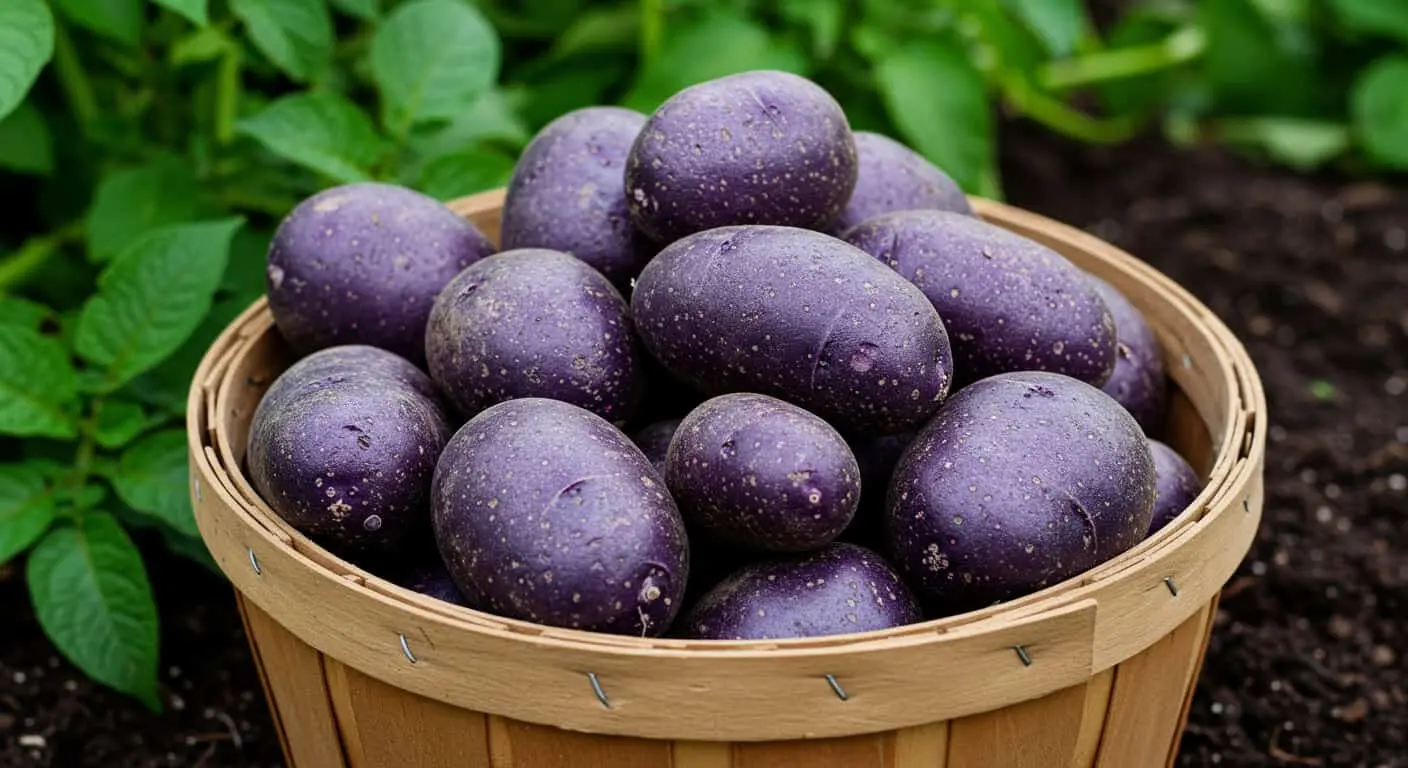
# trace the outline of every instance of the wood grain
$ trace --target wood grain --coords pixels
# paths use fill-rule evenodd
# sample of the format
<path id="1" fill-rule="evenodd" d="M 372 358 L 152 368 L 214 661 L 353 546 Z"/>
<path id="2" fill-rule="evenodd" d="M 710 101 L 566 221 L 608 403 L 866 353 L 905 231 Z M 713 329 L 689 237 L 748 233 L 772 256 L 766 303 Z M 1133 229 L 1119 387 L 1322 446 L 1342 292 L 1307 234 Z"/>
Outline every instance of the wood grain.
<path id="1" fill-rule="evenodd" d="M 896 731 L 893 743 L 893 765 L 897 768 L 947 768 L 948 742 L 950 722 L 940 721 Z"/>
<path id="2" fill-rule="evenodd" d="M 257 658 L 266 683 L 272 714 L 279 725 L 287 761 L 298 768 L 345 768 L 344 758 L 318 652 L 287 631 L 256 605 L 242 600 L 242 611 L 248 636 L 257 650 Z"/>
<path id="3" fill-rule="evenodd" d="M 729 742 L 677 741 L 673 745 L 673 768 L 733 768 L 732 746 Z"/>
<path id="4" fill-rule="evenodd" d="M 1081 734 L 1085 730 L 1086 702 L 1089 683 L 1070 687 L 1038 699 L 953 721 L 950 725 L 948 768 L 1066 768 L 1074 762 Z"/>
<path id="5" fill-rule="evenodd" d="M 455 708 L 438 701 L 396 689 L 324 656 L 324 665 L 332 704 L 350 768 L 490 768 L 489 746 L 486 718 L 482 713 Z"/>
<path id="6" fill-rule="evenodd" d="M 833 739 L 735 744 L 733 762 L 734 768 L 886 768 L 894 763 L 887 761 L 887 756 L 892 755 L 892 733 Z"/>
<path id="7" fill-rule="evenodd" d="M 670 742 L 598 735 L 574 732 L 497 717 L 490 717 L 491 768 L 671 768 L 672 746 Z"/>

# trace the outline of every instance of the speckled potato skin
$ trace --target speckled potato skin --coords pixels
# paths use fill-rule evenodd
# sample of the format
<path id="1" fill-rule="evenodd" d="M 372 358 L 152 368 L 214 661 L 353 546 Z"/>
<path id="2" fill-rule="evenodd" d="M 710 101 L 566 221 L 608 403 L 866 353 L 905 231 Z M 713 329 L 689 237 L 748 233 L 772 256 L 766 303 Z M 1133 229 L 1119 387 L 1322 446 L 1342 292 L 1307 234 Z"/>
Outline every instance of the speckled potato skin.
<path id="1" fill-rule="evenodd" d="M 1163 424 L 1167 408 L 1167 373 L 1161 344 L 1141 313 L 1125 296 L 1106 281 L 1090 275 L 1092 282 L 1112 314 L 1115 323 L 1117 360 L 1112 374 L 1102 388 L 1133 414 L 1147 435 L 1156 434 Z"/>
<path id="2" fill-rule="evenodd" d="M 701 531 L 730 546 L 768 552 L 796 552 L 813 550 L 835 539 L 851 523 L 861 496 L 860 468 L 843 437 L 831 426 L 812 413 L 774 397 L 753 393 L 734 393 L 711 398 L 689 413 L 679 426 L 668 448 L 665 481 L 690 529 Z"/>
<path id="3" fill-rule="evenodd" d="M 323 190 L 302 201 L 278 226 L 267 254 L 266 283 L 269 306 L 279 332 L 299 355 L 336 345 L 365 344 L 391 351 L 420 366 L 424 361 L 424 326 L 436 295 L 459 271 L 494 251 L 493 245 L 479 230 L 433 198 L 400 186 L 370 182 L 345 185 Z"/>
<path id="4" fill-rule="evenodd" d="M 1202 490 L 1202 483 L 1196 472 L 1188 462 L 1170 446 L 1162 442 L 1150 438 L 1149 443 L 1156 476 L 1156 493 L 1152 518 L 1148 531 L 1151 535 L 1169 524 L 1191 504 Z"/>
<path id="5" fill-rule="evenodd" d="M 542 248 L 570 253 L 599 271 L 624 293 L 629 291 L 629 283 L 659 247 L 632 226 L 624 186 L 624 165 L 631 146 L 647 119 L 643 113 L 615 106 L 593 106 L 573 110 L 553 120 L 538 132 L 520 155 L 508 185 L 502 215 L 501 249 Z"/>
<path id="6" fill-rule="evenodd" d="M 1116 363 L 1115 324 L 1110 312 L 1082 271 L 1054 250 L 975 217 L 939 210 L 915 210 L 881 214 L 850 230 L 846 239 L 920 287 L 936 308 L 950 336 L 955 360 L 955 388 L 998 373 L 1022 370 L 1044 370 L 1065 374 L 1099 387 L 1112 373 Z"/>
<path id="7" fill-rule="evenodd" d="M 913 284 L 863 252 L 825 234 L 792 227 L 743 224 L 696 233 L 667 246 L 643 269 L 631 301 L 638 337 L 663 366 L 707 395 L 747 391 L 776 396 L 813 412 L 843 432 L 861 434 L 895 433 L 914 428 L 928 418 L 946 397 L 954 370 L 948 334 L 930 302 Z"/>
<path id="8" fill-rule="evenodd" d="M 432 513 L 435 537 L 445 563 L 463 592 L 481 594 L 485 611 L 548 625 L 619 634 L 656 637 L 670 626 L 679 610 L 689 573 L 688 541 L 683 521 L 660 476 L 625 434 L 592 412 L 564 402 L 543 398 L 521 398 L 491 406 L 466 423 L 447 444 L 433 478 Z"/>
<path id="9" fill-rule="evenodd" d="M 845 113 L 833 97 L 813 82 L 794 74 L 769 70 L 757 70 L 717 78 L 682 89 L 666 101 L 651 115 L 634 143 L 627 160 L 625 182 L 631 217 L 637 227 L 663 245 L 686 235 L 711 228 L 739 224 L 771 224 L 826 230 L 841 212 L 856 183 L 857 151 Z"/>
<path id="10" fill-rule="evenodd" d="M 829 636 L 885 629 L 914 623 L 922 619 L 918 603 L 893 567 L 877 554 L 858 545 L 836 542 L 811 553 L 777 556 L 743 567 L 722 580 L 699 600 L 681 620 L 679 635 L 684 638 L 729 640 L 780 639 Z"/>
<path id="11" fill-rule="evenodd" d="M 633 442 L 640 448 L 647 458 L 663 478 L 666 472 L 666 460 L 670 443 L 683 419 L 667 419 L 652 423 L 637 431 L 632 436 Z"/>
<path id="12" fill-rule="evenodd" d="M 437 297 L 426 328 L 425 341 L 429 373 L 465 417 L 471 417 L 490 405 L 515 397 L 549 397 L 583 407 L 619 425 L 632 417 L 637 406 L 641 387 L 638 354 L 624 297 L 597 271 L 566 253 L 544 249 L 515 249 L 484 258 L 457 275 Z"/>
<path id="13" fill-rule="evenodd" d="M 906 450 L 894 471 L 887 504 L 887 525 L 892 557 L 910 585 L 937 604 L 940 615 L 960 612 L 1027 594 L 1069 578 L 1116 556 L 1144 538 L 1152 516 L 1155 490 L 1154 462 L 1142 431 L 1129 413 L 1100 389 L 1061 374 L 1028 371 L 999 374 L 976 382 L 955 393 Z"/>
<path id="14" fill-rule="evenodd" d="M 437 456 L 454 429 L 446 404 L 431 395 L 435 387 L 419 368 L 388 351 L 364 345 L 345 345 L 320 350 L 296 362 L 274 381 L 252 415 L 246 455 L 251 483 L 270 507 L 291 525 L 339 555 L 391 559 L 429 532 L 428 493 Z"/>
<path id="15" fill-rule="evenodd" d="M 831 229 L 838 237 L 865 220 L 881 214 L 912 209 L 930 209 L 947 210 L 966 215 L 973 215 L 972 206 L 960 186 L 947 174 L 923 156 L 901 143 L 883 134 L 856 130 L 853 135 L 857 147 L 858 169 L 856 185 L 845 207 Z"/>

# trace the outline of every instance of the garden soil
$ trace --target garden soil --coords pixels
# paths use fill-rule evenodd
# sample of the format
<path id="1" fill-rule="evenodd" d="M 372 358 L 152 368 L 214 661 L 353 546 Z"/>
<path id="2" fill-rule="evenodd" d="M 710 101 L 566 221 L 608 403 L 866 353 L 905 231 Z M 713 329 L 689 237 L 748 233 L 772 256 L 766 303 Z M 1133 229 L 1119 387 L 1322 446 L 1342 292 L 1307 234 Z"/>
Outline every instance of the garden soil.
<path id="1" fill-rule="evenodd" d="M 1206 302 L 1246 342 L 1266 384 L 1271 409 L 1265 517 L 1254 548 L 1227 587 L 1181 750 L 1179 766 L 1296 766 L 1408 768 L 1408 492 L 1408 193 L 1364 181 L 1306 178 L 1231 156 L 1223 150 L 1173 150 L 1152 139 L 1117 148 L 1077 147 L 1018 125 L 1002 136 L 1006 196 L 1014 203 L 1086 229 L 1151 262 Z M 91 683 L 56 655 L 40 634 L 18 568 L 0 574 L 0 766 L 244 768 L 281 765 L 280 753 L 227 585 L 199 567 L 162 555 L 152 546 L 151 571 L 163 617 L 161 685 L 166 711 L 159 715 Z"/>

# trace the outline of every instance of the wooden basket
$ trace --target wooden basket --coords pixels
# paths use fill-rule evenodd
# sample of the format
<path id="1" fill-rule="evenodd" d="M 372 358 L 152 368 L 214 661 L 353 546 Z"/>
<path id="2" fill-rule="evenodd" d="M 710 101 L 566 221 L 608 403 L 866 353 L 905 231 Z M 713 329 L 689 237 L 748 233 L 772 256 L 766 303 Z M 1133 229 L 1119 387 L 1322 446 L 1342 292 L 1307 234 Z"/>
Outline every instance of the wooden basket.
<path id="1" fill-rule="evenodd" d="M 1203 493 L 1176 521 L 1131 551 L 1081 576 L 998 607 L 886 631 L 806 640 L 701 643 L 604 635 L 539 626 L 465 609 L 405 590 L 329 554 L 280 520 L 253 490 L 241 467 L 252 412 L 270 382 L 292 362 L 262 299 L 237 318 L 208 351 L 192 383 L 188 415 L 192 494 L 200 531 L 215 560 L 231 580 L 288 762 L 293 768 L 564 768 L 704 768 L 788 766 L 863 768 L 1148 768 L 1172 764 L 1212 625 L 1219 591 L 1247 552 L 1260 519 L 1266 418 L 1264 395 L 1249 357 L 1224 325 L 1186 291 L 1145 264 L 1081 231 L 1012 207 L 977 198 L 975 208 L 987 220 L 1048 244 L 1126 293 L 1147 316 L 1166 348 L 1174 389 L 1166 439 L 1182 452 L 1208 482 Z M 502 190 L 455 201 L 451 207 L 497 239 Z"/>

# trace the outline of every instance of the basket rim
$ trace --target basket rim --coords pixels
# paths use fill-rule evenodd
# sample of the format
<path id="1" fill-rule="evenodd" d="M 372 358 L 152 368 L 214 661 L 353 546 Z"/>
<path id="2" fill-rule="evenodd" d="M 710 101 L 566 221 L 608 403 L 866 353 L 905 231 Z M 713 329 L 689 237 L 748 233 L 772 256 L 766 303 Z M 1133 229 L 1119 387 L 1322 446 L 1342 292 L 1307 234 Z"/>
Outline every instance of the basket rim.
<path id="1" fill-rule="evenodd" d="M 534 624 L 445 603 L 406 589 L 331 555 L 286 525 L 260 500 L 239 487 L 242 474 L 217 447 L 222 432 L 217 401 L 230 384 L 231 363 L 270 327 L 267 300 L 261 297 L 232 322 L 204 355 L 188 395 L 187 428 L 195 497 L 199 497 L 202 477 L 227 512 L 218 523 L 230 524 L 294 562 L 362 598 L 402 612 L 409 623 L 432 623 L 451 631 L 477 633 L 535 646 L 612 657 L 618 660 L 676 658 L 717 661 L 802 660 L 881 653 L 996 634 L 1043 621 L 1088 621 L 1095 635 L 1095 595 L 1201 541 L 1240 496 L 1255 529 L 1260 513 L 1260 473 L 1265 450 L 1267 425 L 1265 396 L 1255 368 L 1241 343 L 1212 312 L 1180 286 L 1135 257 L 1068 225 L 1002 203 L 973 197 L 975 210 L 1006 225 L 1040 229 L 1076 248 L 1100 252 L 1135 280 L 1151 285 L 1177 306 L 1185 321 L 1194 322 L 1228 369 L 1221 372 L 1233 380 L 1228 407 L 1234 413 L 1223 434 L 1209 434 L 1217 458 L 1208 481 L 1196 500 L 1172 524 L 1135 547 L 1084 573 L 1005 604 L 894 628 L 815 638 L 756 641 L 708 641 L 627 637 Z M 1236 563 L 1225 573 L 1193 586 L 1182 606 L 1172 609 L 1166 621 L 1183 621 L 1212 599 Z M 449 203 L 457 213 L 497 205 L 504 190 L 496 190 Z M 1087 677 L 1123 660 L 1094 646 L 1083 672 Z M 250 578 L 248 563 L 219 562 L 238 590 Z M 210 536 L 209 506 L 196 505 L 203 538 Z M 1240 562 L 1247 549 L 1212 553 Z M 379 670 L 361 670 L 380 678 Z"/>

